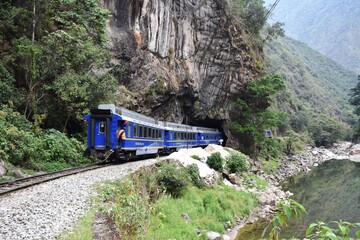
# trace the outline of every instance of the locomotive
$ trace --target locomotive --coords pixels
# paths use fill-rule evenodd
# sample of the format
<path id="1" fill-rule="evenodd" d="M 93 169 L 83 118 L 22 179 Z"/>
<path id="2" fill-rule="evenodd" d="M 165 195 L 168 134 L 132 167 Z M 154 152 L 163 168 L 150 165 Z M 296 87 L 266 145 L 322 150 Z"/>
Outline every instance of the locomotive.
<path id="1" fill-rule="evenodd" d="M 113 104 L 100 104 L 97 109 L 92 109 L 89 114 L 84 117 L 84 121 L 88 124 L 87 135 L 87 148 L 84 155 L 92 155 L 100 159 L 104 160 L 108 159 L 125 160 L 138 156 L 163 154 L 167 154 L 183 148 L 204 147 L 210 144 L 222 144 L 222 135 L 217 129 L 193 126 L 170 122 L 160 121 L 150 117 L 127 109 L 122 107 L 117 107 Z M 124 129 L 125 139 L 119 142 L 117 133 L 120 129 Z"/>

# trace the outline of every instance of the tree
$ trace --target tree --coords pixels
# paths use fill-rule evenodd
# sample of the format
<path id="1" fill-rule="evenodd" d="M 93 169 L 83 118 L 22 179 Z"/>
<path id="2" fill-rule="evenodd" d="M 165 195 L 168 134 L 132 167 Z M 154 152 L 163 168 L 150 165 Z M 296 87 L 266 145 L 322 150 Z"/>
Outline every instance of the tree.
<path id="1" fill-rule="evenodd" d="M 349 101 L 351 105 L 353 105 L 355 107 L 355 111 L 354 111 L 356 115 L 360 117 L 360 74 L 358 77 L 358 81 L 359 81 L 355 87 L 351 89 L 351 96 Z"/>
<path id="2" fill-rule="evenodd" d="M 358 120 L 356 124 L 353 128 L 353 140 L 354 142 L 358 142 L 358 140 L 360 137 L 360 74 L 358 77 L 358 81 L 357 85 L 353 88 L 351 90 L 351 96 L 349 100 L 349 103 L 355 107 L 354 113 L 358 116 Z"/>
<path id="3" fill-rule="evenodd" d="M 242 140 L 242 151 L 256 157 L 261 150 L 261 146 L 266 140 L 264 131 L 266 129 L 270 129 L 280 125 L 286 114 L 282 112 L 276 112 L 269 109 L 272 102 L 272 97 L 279 91 L 285 88 L 282 78 L 278 75 L 269 75 L 254 81 L 248 82 L 244 88 L 241 94 L 234 103 L 234 111 L 236 111 L 238 120 L 233 123 L 233 127 L 236 132 L 239 133 Z"/>
<path id="4" fill-rule="evenodd" d="M 309 124 L 308 129 L 317 147 L 318 146 L 322 146 L 329 147 L 334 143 L 345 138 L 346 134 L 346 125 L 326 115 L 322 114 L 315 116 L 313 116 L 309 122 Z"/>
<path id="5" fill-rule="evenodd" d="M 115 90 L 116 82 L 110 73 L 110 55 L 105 46 L 107 40 L 105 34 L 106 21 L 110 13 L 99 5 L 100 0 L 84 0 L 80 1 L 60 0 L 41 0 L 17 1 L 3 0 L 0 7 L 0 46 L 10 46 L 2 49 L 0 62 L 14 80 L 14 86 L 18 89 L 24 89 L 26 100 L 16 106 L 17 110 L 23 112 L 27 119 L 33 120 L 39 115 L 46 115 L 45 123 L 47 127 L 54 127 L 60 130 L 66 129 L 70 120 L 79 122 L 79 117 L 91 107 L 95 107 L 100 101 L 109 98 Z"/>

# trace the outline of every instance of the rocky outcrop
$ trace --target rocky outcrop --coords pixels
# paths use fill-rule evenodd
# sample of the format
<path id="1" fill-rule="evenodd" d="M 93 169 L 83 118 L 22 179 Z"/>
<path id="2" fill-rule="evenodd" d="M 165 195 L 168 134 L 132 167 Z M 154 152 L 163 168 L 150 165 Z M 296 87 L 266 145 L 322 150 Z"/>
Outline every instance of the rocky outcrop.
<path id="1" fill-rule="evenodd" d="M 114 71 L 117 75 L 120 84 L 124 86 L 119 88 L 116 104 L 156 117 L 161 120 L 167 120 L 220 128 L 229 136 L 231 135 L 228 125 L 232 102 L 244 83 L 253 79 L 256 74 L 254 56 L 243 38 L 243 31 L 238 24 L 228 13 L 227 0 L 171 0 L 167 1 L 159 0 L 103 0 L 103 6 L 111 11 L 112 17 L 108 23 L 108 35 L 111 41 L 109 47 L 113 53 Z"/>

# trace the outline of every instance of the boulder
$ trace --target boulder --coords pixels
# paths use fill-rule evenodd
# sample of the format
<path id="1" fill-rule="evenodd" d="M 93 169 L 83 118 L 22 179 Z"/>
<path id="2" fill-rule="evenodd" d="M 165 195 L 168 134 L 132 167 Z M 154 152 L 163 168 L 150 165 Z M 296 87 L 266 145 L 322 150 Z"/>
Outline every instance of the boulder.
<path id="1" fill-rule="evenodd" d="M 191 219 L 189 215 L 185 213 L 182 213 L 181 216 L 188 224 L 191 220 Z"/>
<path id="2" fill-rule="evenodd" d="M 210 156 L 210 153 L 209 153 L 202 148 L 200 147 L 197 148 L 183 149 L 178 150 L 180 151 L 178 152 L 184 152 L 188 155 L 191 156 L 195 156 L 199 157 L 201 161 L 206 162 L 208 156 Z"/>
<path id="3" fill-rule="evenodd" d="M 224 150 L 224 148 L 222 146 L 213 144 L 208 145 L 205 149 L 206 153 L 207 152 L 211 155 L 212 153 L 219 152 L 224 159 L 225 159 L 230 156 L 230 153 L 228 151 Z"/>
<path id="4" fill-rule="evenodd" d="M 232 184 L 241 185 L 243 181 L 243 180 L 236 175 L 237 174 L 231 173 L 233 174 L 229 174 L 229 179 Z"/>
<path id="5" fill-rule="evenodd" d="M 224 240 L 230 240 L 231 238 L 231 237 L 227 235 L 223 235 L 222 238 Z"/>
<path id="6" fill-rule="evenodd" d="M 218 179 L 218 176 L 215 170 L 211 169 L 208 165 L 198 160 L 193 159 L 188 153 L 187 151 L 178 151 L 180 152 L 175 152 L 166 157 L 165 160 L 175 160 L 179 161 L 181 165 L 185 166 L 185 167 L 192 164 L 196 164 L 197 165 L 199 169 L 199 173 L 200 177 L 204 180 L 206 184 L 211 185 L 215 184 L 217 179 Z"/>
<path id="7" fill-rule="evenodd" d="M 210 231 L 206 233 L 206 238 L 209 240 L 222 240 L 222 237 L 219 233 Z"/>

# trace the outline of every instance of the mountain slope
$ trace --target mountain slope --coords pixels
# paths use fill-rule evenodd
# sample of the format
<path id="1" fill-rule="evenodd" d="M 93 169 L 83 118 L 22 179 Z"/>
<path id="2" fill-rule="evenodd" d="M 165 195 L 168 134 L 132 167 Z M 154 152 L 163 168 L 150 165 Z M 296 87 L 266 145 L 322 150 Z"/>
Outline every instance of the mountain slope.
<path id="1" fill-rule="evenodd" d="M 315 1 L 309 0 L 296 1 L 288 0 L 282 0 L 276 7 L 270 20 L 284 22 L 287 35 L 295 39 L 306 43 L 314 49 L 336 61 L 347 68 L 360 73 L 360 46 L 359 42 L 360 36 L 360 6 L 360 1 L 344 0 L 319 0 Z M 274 0 L 265 0 L 267 6 L 274 3 Z"/>
<path id="2" fill-rule="evenodd" d="M 278 108 L 289 113 L 291 118 L 293 127 L 299 128 L 297 122 L 302 115 L 309 115 L 309 113 L 322 114 L 328 115 L 340 121 L 351 123 L 352 119 L 352 108 L 348 102 L 348 95 L 349 91 L 356 83 L 356 74 L 343 68 L 338 64 L 310 48 L 305 44 L 286 37 L 269 42 L 265 47 L 265 51 L 266 61 L 268 65 L 267 70 L 270 73 L 279 73 L 284 77 L 287 87 L 287 92 L 281 94 L 277 102 Z"/>

